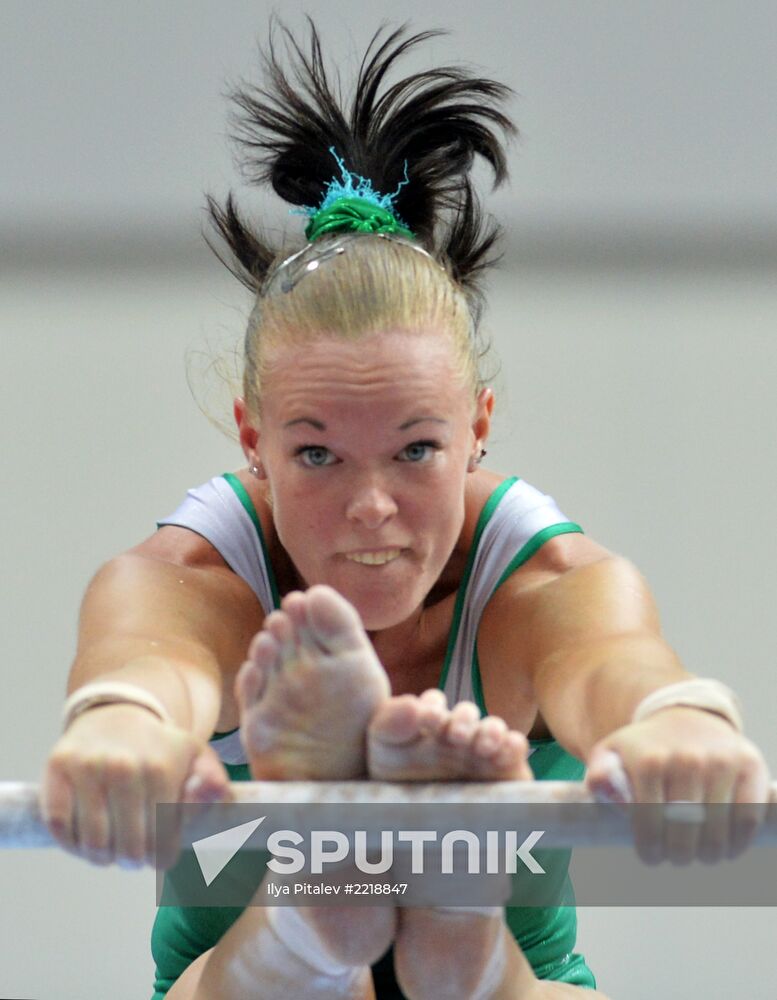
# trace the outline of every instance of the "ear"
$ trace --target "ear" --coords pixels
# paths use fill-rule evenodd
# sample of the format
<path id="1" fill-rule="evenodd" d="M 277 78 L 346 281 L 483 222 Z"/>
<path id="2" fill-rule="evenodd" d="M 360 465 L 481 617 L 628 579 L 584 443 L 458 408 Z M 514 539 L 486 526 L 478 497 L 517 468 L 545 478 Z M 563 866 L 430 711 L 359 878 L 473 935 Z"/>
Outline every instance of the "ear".
<path id="1" fill-rule="evenodd" d="M 248 412 L 245 400 L 238 396 L 234 401 L 233 412 L 239 435 L 240 444 L 250 468 L 260 466 L 260 462 L 258 454 L 259 432 Z"/>
<path id="2" fill-rule="evenodd" d="M 493 390 L 489 387 L 484 387 L 477 396 L 471 429 L 472 433 L 472 452 L 468 471 L 474 471 L 477 467 L 478 460 L 490 433 L 491 418 L 495 401 Z"/>

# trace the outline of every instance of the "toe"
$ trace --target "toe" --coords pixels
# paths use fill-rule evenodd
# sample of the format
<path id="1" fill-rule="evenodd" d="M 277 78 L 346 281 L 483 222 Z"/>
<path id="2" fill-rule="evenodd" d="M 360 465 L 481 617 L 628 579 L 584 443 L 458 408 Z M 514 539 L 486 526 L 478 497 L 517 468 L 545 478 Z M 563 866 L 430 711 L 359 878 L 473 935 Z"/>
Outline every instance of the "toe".
<path id="1" fill-rule="evenodd" d="M 420 732 L 425 735 L 436 736 L 448 720 L 450 714 L 447 705 L 447 701 L 443 692 L 438 689 L 431 689 L 422 693 L 418 699 L 418 706 L 419 718 L 418 723 Z"/>
<path id="2" fill-rule="evenodd" d="M 474 750 L 479 755 L 485 757 L 493 756 L 500 750 L 504 737 L 507 732 L 507 724 L 500 718 L 491 716 L 482 720 L 478 726 L 473 743 Z"/>
<path id="3" fill-rule="evenodd" d="M 292 592 L 282 600 L 282 609 L 287 615 L 292 628 L 296 645 L 299 651 L 305 653 L 310 657 L 316 657 L 327 650 L 322 648 L 309 624 L 308 613 L 309 600 L 307 594 L 300 592 Z"/>
<path id="4" fill-rule="evenodd" d="M 452 745 L 461 746 L 468 745 L 476 734 L 480 718 L 480 711 L 474 703 L 465 701 L 457 704 L 451 711 L 449 720 L 446 726 L 446 738 Z"/>
<path id="5" fill-rule="evenodd" d="M 504 769 L 509 769 L 519 780 L 531 780 L 533 776 L 527 760 L 528 744 L 524 735 L 512 730 L 504 735 L 501 746 L 493 759 L 498 766 Z"/>
<path id="6" fill-rule="evenodd" d="M 307 625 L 314 639 L 320 646 L 324 652 L 335 653 L 347 651 L 369 642 L 358 614 L 351 604 L 331 587 L 324 585 L 315 585 L 306 592 Z"/>
<path id="7" fill-rule="evenodd" d="M 403 695 L 388 699 L 378 707 L 368 727 L 368 734 L 370 738 L 384 743 L 403 744 L 410 742 L 417 738 L 419 734 L 419 720 L 420 716 L 418 699 L 411 695 Z"/>
<path id="8" fill-rule="evenodd" d="M 271 636 L 265 633 L 259 633 L 252 642 L 249 652 L 249 658 L 242 665 L 235 679 L 234 689 L 239 708 L 241 713 L 261 698 L 277 658 L 277 646 Z"/>
<path id="9" fill-rule="evenodd" d="M 291 620 L 294 626 L 298 626 L 304 624 L 306 603 L 305 595 L 299 591 L 293 591 L 286 595 L 281 601 L 281 609 Z"/>
<path id="10" fill-rule="evenodd" d="M 295 657 L 297 652 L 297 645 L 295 641 L 294 630 L 291 620 L 284 611 L 276 610 L 266 617 L 264 624 L 264 628 L 276 642 L 279 648 L 280 656 L 284 662 Z"/>

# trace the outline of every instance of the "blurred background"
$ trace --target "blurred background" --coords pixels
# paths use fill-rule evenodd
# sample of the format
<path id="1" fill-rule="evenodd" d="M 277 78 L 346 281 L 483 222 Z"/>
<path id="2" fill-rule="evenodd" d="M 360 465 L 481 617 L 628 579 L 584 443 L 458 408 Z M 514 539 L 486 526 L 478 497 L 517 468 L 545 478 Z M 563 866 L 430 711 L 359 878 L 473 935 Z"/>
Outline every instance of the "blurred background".
<path id="1" fill-rule="evenodd" d="M 498 417 L 487 460 L 490 467 L 523 477 L 552 496 L 596 540 L 634 560 L 654 587 L 668 636 L 691 671 L 731 683 L 742 699 L 748 731 L 777 771 L 774 670 L 777 663 L 777 535 L 771 502 L 775 494 L 777 175 L 777 7 L 766 1 L 483 0 L 470 4 L 329 0 L 285 1 L 274 7 L 295 30 L 310 12 L 346 82 L 380 21 L 451 30 L 406 60 L 404 70 L 463 60 L 516 89 L 513 112 L 522 136 L 511 148 L 511 184 L 485 200 L 506 227 L 505 260 L 493 280 L 485 325 L 494 342 Z M 56 737 L 83 590 L 100 563 L 151 533 L 156 519 L 173 511 L 189 487 L 242 464 L 240 449 L 203 416 L 230 422 L 230 391 L 219 370 L 230 366 L 251 305 L 247 292 L 221 266 L 202 240 L 204 192 L 222 197 L 233 187 L 247 213 L 282 226 L 299 226 L 273 199 L 242 187 L 228 147 L 226 89 L 242 77 L 257 81 L 256 44 L 266 36 L 271 6 L 263 0 L 4 1 L 0 6 L 0 318 L 4 489 L 2 602 L 6 687 L 0 706 L 4 780 L 38 780 Z M 0 855 L 0 996 L 49 1000 L 142 1000 L 152 993 L 153 966 L 148 941 L 155 905 L 153 872 L 95 868 L 57 851 Z M 730 997 L 775 1000 L 775 909 L 581 909 L 579 944 L 612 1000 Z"/>

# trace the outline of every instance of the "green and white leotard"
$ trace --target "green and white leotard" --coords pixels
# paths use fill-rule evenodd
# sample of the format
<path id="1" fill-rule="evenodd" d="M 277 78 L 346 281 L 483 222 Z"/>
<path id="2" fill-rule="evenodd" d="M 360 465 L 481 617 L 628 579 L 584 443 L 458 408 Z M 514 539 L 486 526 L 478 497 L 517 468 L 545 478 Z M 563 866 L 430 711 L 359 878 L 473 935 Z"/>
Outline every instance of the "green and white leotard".
<path id="1" fill-rule="evenodd" d="M 458 591 L 451 630 L 439 684 L 451 706 L 464 699 L 475 701 L 484 715 L 488 712 L 483 696 L 476 651 L 477 628 L 483 611 L 493 592 L 547 540 L 559 534 L 583 531 L 563 515 L 553 499 L 518 478 L 507 479 L 494 490 L 481 512 L 463 579 Z M 266 613 L 279 606 L 279 595 L 258 516 L 248 493 L 235 475 L 227 473 L 191 491 L 177 511 L 157 524 L 187 527 L 209 540 L 233 570 L 250 584 Z M 595 989 L 595 981 L 582 956 L 574 952 L 577 925 L 574 906 L 552 908 L 506 907 L 506 921 L 538 977 Z M 216 943 L 243 911 L 240 907 L 159 907 L 153 929 L 151 945 L 156 967 L 154 1000 L 160 1000 L 190 963 Z M 583 778 L 584 765 L 552 740 L 531 740 L 529 763 L 536 779 L 575 781 Z M 251 780 L 238 729 L 225 733 L 214 733 L 210 741 L 233 781 Z M 376 973 L 376 1000 L 393 1000 L 403 995 L 393 987 L 382 989 L 380 976 Z M 566 898 L 572 898 L 571 883 Z"/>

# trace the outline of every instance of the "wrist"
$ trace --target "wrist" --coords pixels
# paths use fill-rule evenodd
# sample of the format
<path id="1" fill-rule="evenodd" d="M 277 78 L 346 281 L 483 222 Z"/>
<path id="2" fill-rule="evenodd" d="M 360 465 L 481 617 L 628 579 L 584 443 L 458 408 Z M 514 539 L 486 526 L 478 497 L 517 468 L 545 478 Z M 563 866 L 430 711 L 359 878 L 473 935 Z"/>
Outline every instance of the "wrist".
<path id="1" fill-rule="evenodd" d="M 97 681 L 84 685 L 66 699 L 62 712 L 62 731 L 65 732 L 74 719 L 88 710 L 98 707 L 121 704 L 129 704 L 141 707 L 154 715 L 163 722 L 174 724 L 174 720 L 162 702 L 153 694 L 140 686 L 125 682 L 112 680 L 110 681 Z"/>
<path id="2" fill-rule="evenodd" d="M 631 719 L 633 723 L 640 722 L 658 712 L 671 708 L 689 708 L 706 711 L 725 720 L 739 732 L 743 732 L 743 723 L 740 703 L 734 692 L 721 682 L 708 678 L 693 678 L 655 690 L 644 698 L 636 707 Z"/>

